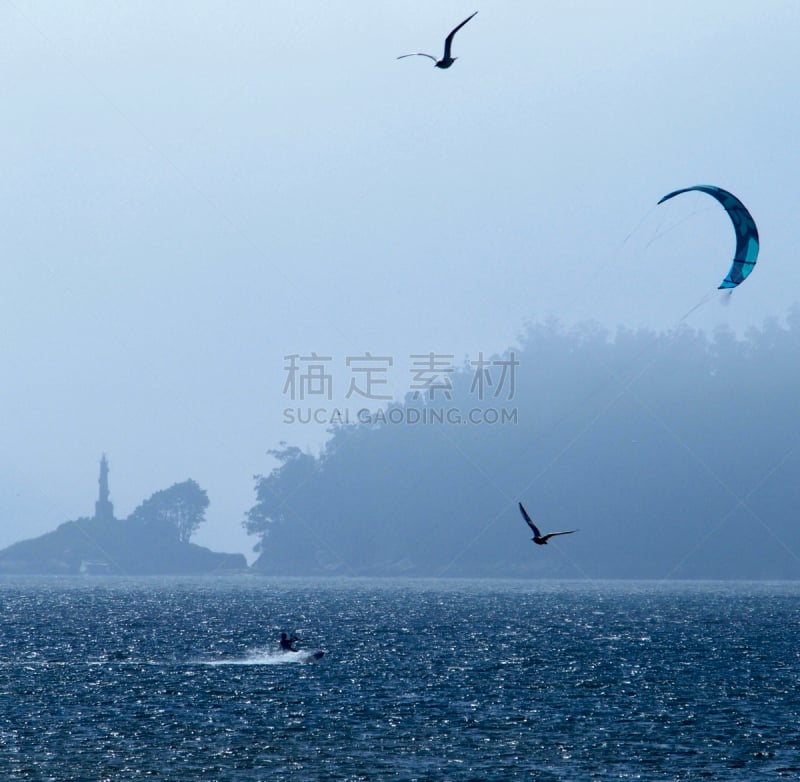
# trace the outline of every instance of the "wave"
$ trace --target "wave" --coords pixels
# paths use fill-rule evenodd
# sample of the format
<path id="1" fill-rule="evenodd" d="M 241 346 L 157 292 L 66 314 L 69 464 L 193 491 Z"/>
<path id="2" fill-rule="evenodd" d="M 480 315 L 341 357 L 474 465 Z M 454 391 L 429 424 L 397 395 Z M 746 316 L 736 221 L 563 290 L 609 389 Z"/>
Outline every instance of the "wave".
<path id="1" fill-rule="evenodd" d="M 277 665 L 303 663 L 312 661 L 321 657 L 323 653 L 314 651 L 302 651 L 294 652 L 254 649 L 242 657 L 219 658 L 199 661 L 203 664 L 214 666 L 241 666 L 264 665 Z"/>

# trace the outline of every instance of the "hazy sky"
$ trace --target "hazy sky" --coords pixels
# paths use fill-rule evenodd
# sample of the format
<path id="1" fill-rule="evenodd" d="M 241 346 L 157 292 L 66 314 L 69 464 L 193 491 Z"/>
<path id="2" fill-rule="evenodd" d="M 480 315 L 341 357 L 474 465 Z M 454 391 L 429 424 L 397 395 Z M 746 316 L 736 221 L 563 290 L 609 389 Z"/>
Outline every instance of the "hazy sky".
<path id="1" fill-rule="evenodd" d="M 726 324 L 740 333 L 798 302 L 800 4 L 794 0 L 495 2 L 475 6 L 457 2 L 66 2 L 0 0 L 0 255 L 3 260 L 1 338 L 0 546 L 40 534 L 67 519 L 93 513 L 99 454 L 109 453 L 112 501 L 122 517 L 153 491 L 192 477 L 210 493 L 209 521 L 196 540 L 216 548 L 251 553 L 240 519 L 254 501 L 252 476 L 274 466 L 266 451 L 282 440 L 313 449 L 320 446 L 324 427 L 284 423 L 286 355 L 329 356 L 335 405 L 354 376 L 345 359 L 370 353 L 394 359 L 386 392 L 401 397 L 410 380 L 410 355 L 431 352 L 471 358 L 512 346 L 527 322 L 553 316 L 565 321 L 670 328 L 700 301 L 706 301 L 686 322 L 707 329 Z M 656 207 L 661 195 L 702 182 L 735 192 L 751 210 L 761 233 L 761 256 L 752 277 L 726 301 L 713 292 L 729 268 L 734 244 L 730 222 L 714 199 L 691 193 Z M 480 12 L 454 39 L 455 66 L 443 72 L 425 58 L 395 59 L 408 51 L 440 54 L 446 33 L 477 8 Z"/>

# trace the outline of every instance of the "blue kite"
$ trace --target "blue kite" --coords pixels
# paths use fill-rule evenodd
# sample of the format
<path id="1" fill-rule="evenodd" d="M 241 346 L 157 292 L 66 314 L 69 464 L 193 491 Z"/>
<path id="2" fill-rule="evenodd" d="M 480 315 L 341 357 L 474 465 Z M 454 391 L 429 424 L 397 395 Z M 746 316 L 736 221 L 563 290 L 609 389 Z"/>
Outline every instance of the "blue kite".
<path id="1" fill-rule="evenodd" d="M 744 281 L 754 268 L 759 250 L 759 240 L 757 228 L 751 215 L 739 199 L 724 189 L 711 185 L 698 185 L 671 192 L 659 200 L 658 205 L 677 195 L 691 191 L 700 191 L 712 196 L 720 202 L 730 217 L 736 234 L 736 249 L 731 268 L 725 278 L 719 286 L 719 289 L 729 289 L 734 288 Z"/>

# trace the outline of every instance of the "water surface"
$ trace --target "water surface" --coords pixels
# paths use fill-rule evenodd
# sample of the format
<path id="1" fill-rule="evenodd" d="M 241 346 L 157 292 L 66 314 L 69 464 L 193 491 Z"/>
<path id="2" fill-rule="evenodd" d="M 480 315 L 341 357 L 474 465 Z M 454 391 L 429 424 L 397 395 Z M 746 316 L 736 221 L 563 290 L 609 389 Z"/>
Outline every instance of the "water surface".
<path id="1" fill-rule="evenodd" d="M 367 780 L 769 780 L 800 777 L 800 584 L 439 581 L 319 581 L 243 578 L 214 580 L 37 579 L 0 581 L 0 769 L 4 780 Z M 280 631 L 297 631 L 307 649 L 325 649 L 325 658 L 314 663 L 277 651 Z"/>

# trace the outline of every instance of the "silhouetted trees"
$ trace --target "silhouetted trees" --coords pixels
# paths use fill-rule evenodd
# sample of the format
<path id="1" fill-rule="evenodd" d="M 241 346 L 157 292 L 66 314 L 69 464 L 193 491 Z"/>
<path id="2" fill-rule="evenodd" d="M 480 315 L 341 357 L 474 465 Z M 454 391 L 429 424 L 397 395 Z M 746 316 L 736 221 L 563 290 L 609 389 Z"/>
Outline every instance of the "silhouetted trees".
<path id="1" fill-rule="evenodd" d="M 192 479 L 155 493 L 141 504 L 127 519 L 83 518 L 65 522 L 55 530 L 35 538 L 18 542 L 0 552 L 0 574 L 30 574 L 175 575 L 195 575 L 245 571 L 248 563 L 243 555 L 218 553 L 189 542 L 191 535 L 203 521 L 208 502 L 207 494 Z"/>
<path id="2" fill-rule="evenodd" d="M 794 521 L 800 496 L 800 400 L 800 310 L 794 309 L 783 324 L 772 321 L 740 338 L 724 329 L 709 336 L 685 327 L 669 333 L 622 329 L 612 332 L 590 325 L 568 330 L 554 321 L 529 327 L 518 350 L 514 399 L 473 398 L 474 366 L 452 374 L 452 407 L 517 410 L 516 423 L 407 423 L 440 403 L 410 397 L 394 407 L 396 423 L 338 426 L 318 459 L 284 443 L 272 454 L 280 463 L 269 475 L 256 477 L 256 502 L 247 515 L 246 530 L 260 538 L 258 568 L 268 573 L 624 577 L 800 577 L 800 526 Z M 580 533 L 555 546 L 534 550 L 515 505 L 520 499 L 544 528 L 580 528 Z"/>
<path id="3" fill-rule="evenodd" d="M 192 535 L 205 519 L 205 512 L 209 504 L 207 493 L 193 480 L 189 479 L 181 483 L 177 483 L 166 489 L 156 492 L 138 506 L 128 518 L 129 523 L 140 524 L 161 532 L 167 537 L 182 543 L 189 542 Z"/>

